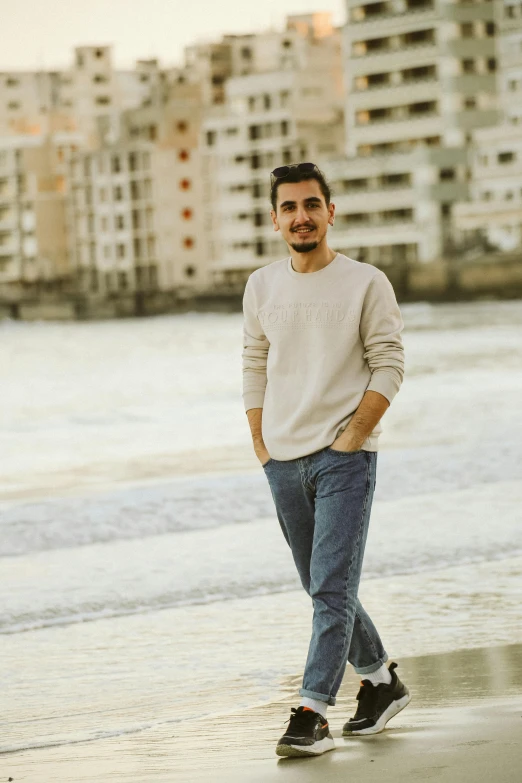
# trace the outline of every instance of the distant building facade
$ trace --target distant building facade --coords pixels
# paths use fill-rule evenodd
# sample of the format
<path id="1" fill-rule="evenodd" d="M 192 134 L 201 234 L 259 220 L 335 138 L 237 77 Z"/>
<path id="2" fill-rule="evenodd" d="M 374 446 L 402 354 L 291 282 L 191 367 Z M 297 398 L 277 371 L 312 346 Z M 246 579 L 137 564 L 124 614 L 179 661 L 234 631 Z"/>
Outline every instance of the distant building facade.
<path id="1" fill-rule="evenodd" d="M 63 132 L 42 136 L 27 136 L 21 135 L 0 137 L 0 286 L 4 292 L 34 285 L 61 285 L 70 277 L 71 271 L 70 245 L 67 230 L 67 173 L 68 161 L 82 145 L 83 139 L 80 134 Z"/>
<path id="2" fill-rule="evenodd" d="M 483 0 L 464 2 L 425 0 L 392 0 L 363 4 L 358 0 L 347 0 L 347 22 L 345 27 L 346 161 L 326 167 L 334 180 L 338 216 L 335 226 L 335 242 L 359 259 L 373 263 L 392 263 L 399 259 L 430 261 L 441 257 L 451 234 L 453 204 L 468 197 L 467 146 L 474 128 L 493 126 L 498 120 L 496 73 L 497 68 L 496 33 L 493 3 Z"/>
<path id="3" fill-rule="evenodd" d="M 251 72 L 230 77 L 226 84 L 224 104 L 207 113 L 203 128 L 205 210 L 207 214 L 208 245 L 215 282 L 241 284 L 252 270 L 285 254 L 286 247 L 273 229 L 269 214 L 269 174 L 274 167 L 295 161 L 316 160 L 341 153 L 344 145 L 344 129 L 341 42 L 340 33 L 332 27 L 329 14 L 289 17 L 285 32 L 257 36 L 259 49 L 267 48 L 265 57 L 252 57 Z"/>
<path id="4" fill-rule="evenodd" d="M 470 153 L 471 165 L 470 196 L 468 201 L 457 204 L 455 208 L 455 224 L 457 241 L 463 250 L 473 253 L 481 249 L 493 249 L 509 251 L 522 247 L 522 4 L 513 0 L 499 0 L 495 4 L 495 18 L 498 30 L 498 86 L 502 116 L 498 126 L 475 131 Z"/>

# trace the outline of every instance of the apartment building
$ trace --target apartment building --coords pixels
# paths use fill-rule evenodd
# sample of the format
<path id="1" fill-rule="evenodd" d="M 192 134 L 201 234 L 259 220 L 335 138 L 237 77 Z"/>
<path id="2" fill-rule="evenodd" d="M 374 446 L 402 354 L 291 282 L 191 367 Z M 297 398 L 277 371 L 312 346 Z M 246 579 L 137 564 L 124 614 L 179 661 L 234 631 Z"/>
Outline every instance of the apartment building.
<path id="1" fill-rule="evenodd" d="M 162 148 L 149 141 L 120 141 L 89 153 L 78 154 L 72 161 L 70 173 L 71 191 L 69 225 L 73 247 L 73 263 L 81 289 L 92 296 L 106 296 L 114 293 L 203 289 L 207 283 L 206 261 L 201 240 L 202 226 L 200 162 L 197 150 L 171 147 Z"/>
<path id="2" fill-rule="evenodd" d="M 293 69 L 297 61 L 304 66 L 306 55 L 306 41 L 332 36 L 331 13 L 304 14 L 287 16 L 285 34 L 272 30 L 240 35 L 225 35 L 219 42 L 199 43 L 185 48 L 185 70 L 202 85 L 202 100 L 205 105 L 223 105 L 226 100 L 225 85 L 229 78 L 269 72 L 279 69 Z"/>
<path id="3" fill-rule="evenodd" d="M 147 100 L 151 89 L 160 78 L 160 70 L 156 60 L 139 60 L 134 70 L 124 71 L 115 69 L 112 60 L 112 48 L 108 46 L 81 46 L 74 49 L 74 58 L 70 67 L 61 71 L 7 72 L 0 73 L 0 135 L 53 133 L 59 131 L 75 131 L 83 133 L 87 146 L 94 147 L 98 142 L 98 123 L 101 117 L 113 122 L 120 112 L 140 105 Z"/>
<path id="4" fill-rule="evenodd" d="M 208 229 L 208 255 L 212 262 L 214 280 L 219 283 L 242 284 L 252 270 L 285 254 L 287 248 L 273 229 L 269 214 L 269 173 L 275 166 L 298 160 L 315 160 L 340 154 L 344 145 L 341 39 L 339 31 L 334 30 L 323 14 L 289 18 L 286 31 L 261 42 L 271 47 L 271 56 L 260 60 L 265 70 L 228 78 L 225 86 L 225 104 L 210 111 L 203 123 L 205 212 Z"/>
<path id="5" fill-rule="evenodd" d="M 387 0 L 364 4 L 357 0 L 347 0 L 347 22 L 345 28 L 346 141 L 347 161 L 326 166 L 334 179 L 338 216 L 335 227 L 335 242 L 359 259 L 377 263 L 390 263 L 399 259 L 430 261 L 441 256 L 450 237 L 453 204 L 468 197 L 468 145 L 475 129 L 494 125 L 498 122 L 496 30 L 494 4 L 488 0 Z"/>
<path id="6" fill-rule="evenodd" d="M 64 132 L 46 136 L 18 136 L 0 137 L 0 283 L 3 293 L 29 286 L 59 285 L 66 282 L 70 275 L 70 259 L 68 238 L 66 228 L 66 178 L 68 161 L 83 143 L 82 135 Z"/>
<path id="7" fill-rule="evenodd" d="M 457 204 L 454 211 L 456 234 L 456 239 L 464 252 L 475 253 L 479 250 L 494 249 L 509 251 L 522 246 L 522 1 L 500 0 L 495 4 L 496 20 L 498 31 L 498 82 L 502 121 L 498 126 L 477 130 L 474 135 L 471 157 L 470 201 Z"/>

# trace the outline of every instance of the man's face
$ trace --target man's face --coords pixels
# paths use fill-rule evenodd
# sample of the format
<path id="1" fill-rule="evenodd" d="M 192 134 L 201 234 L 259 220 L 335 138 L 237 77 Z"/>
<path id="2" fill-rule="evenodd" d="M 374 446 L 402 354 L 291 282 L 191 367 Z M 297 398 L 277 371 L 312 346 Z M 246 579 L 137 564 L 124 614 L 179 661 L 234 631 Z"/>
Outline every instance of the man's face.
<path id="1" fill-rule="evenodd" d="M 283 183 L 279 185 L 277 193 L 277 209 L 270 211 L 275 231 L 280 230 L 285 241 L 297 252 L 306 253 L 316 249 L 326 237 L 328 225 L 333 225 L 335 207 L 332 203 L 327 206 L 319 184 L 315 179 L 294 183 Z"/>

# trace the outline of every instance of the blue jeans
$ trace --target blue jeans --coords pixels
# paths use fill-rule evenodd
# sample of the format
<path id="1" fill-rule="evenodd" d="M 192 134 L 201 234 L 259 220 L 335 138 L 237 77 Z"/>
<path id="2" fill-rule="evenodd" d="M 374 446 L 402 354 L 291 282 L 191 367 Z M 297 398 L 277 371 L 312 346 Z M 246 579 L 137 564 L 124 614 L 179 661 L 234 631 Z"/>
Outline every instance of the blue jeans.
<path id="1" fill-rule="evenodd" d="M 313 618 L 312 633 L 300 695 L 333 704 L 342 681 L 348 660 L 361 676 L 376 671 L 388 658 L 377 631 L 358 599 L 358 591 L 376 476 L 377 453 L 368 451 L 342 452 L 327 447 L 304 457 L 285 461 L 271 459 L 263 465 L 274 501 L 279 522 L 294 559 L 303 586 L 313 601 Z"/>

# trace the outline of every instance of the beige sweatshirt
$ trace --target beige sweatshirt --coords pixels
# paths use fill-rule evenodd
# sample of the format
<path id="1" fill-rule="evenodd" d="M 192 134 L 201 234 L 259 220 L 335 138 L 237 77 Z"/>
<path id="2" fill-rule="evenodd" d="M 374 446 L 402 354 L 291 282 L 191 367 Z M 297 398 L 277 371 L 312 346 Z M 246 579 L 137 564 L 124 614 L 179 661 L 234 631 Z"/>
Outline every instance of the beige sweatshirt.
<path id="1" fill-rule="evenodd" d="M 293 269 L 290 258 L 274 262 L 250 274 L 244 293 L 243 394 L 245 409 L 262 408 L 262 436 L 270 456 L 277 460 L 289 460 L 304 456 L 331 445 L 345 428 L 359 405 L 366 390 L 373 390 L 383 395 L 391 402 L 398 391 L 403 378 L 404 354 L 400 335 L 403 325 L 393 289 L 384 273 L 370 265 L 358 262 L 338 253 L 326 267 L 313 273 L 299 273 Z M 381 427 L 379 423 L 363 445 L 364 450 L 376 451 Z"/>

